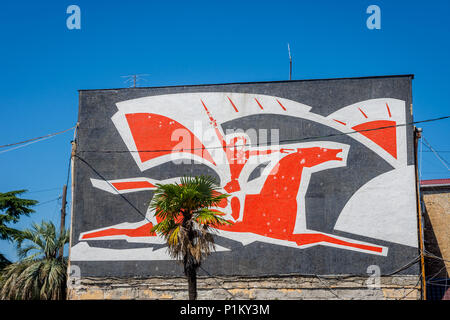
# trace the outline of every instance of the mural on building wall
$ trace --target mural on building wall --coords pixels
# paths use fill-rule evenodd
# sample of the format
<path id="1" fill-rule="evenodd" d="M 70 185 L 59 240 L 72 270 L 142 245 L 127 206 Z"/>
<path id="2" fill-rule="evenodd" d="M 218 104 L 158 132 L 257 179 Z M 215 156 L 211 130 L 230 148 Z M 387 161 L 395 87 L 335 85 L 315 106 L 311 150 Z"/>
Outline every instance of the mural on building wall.
<path id="1" fill-rule="evenodd" d="M 407 164 L 407 149 L 405 101 L 389 98 L 366 100 L 344 107 L 326 116 L 311 112 L 311 107 L 295 101 L 269 95 L 223 92 L 203 92 L 158 95 L 117 102 L 118 111 L 110 118 L 141 173 L 169 162 L 203 164 L 215 172 L 219 179 L 221 191 L 231 196 L 218 207 L 234 225 L 219 228 L 217 236 L 239 242 L 244 246 L 257 242 L 298 249 L 323 246 L 358 252 L 369 255 L 388 256 L 390 242 L 417 248 L 415 210 L 414 167 Z M 355 144 L 362 144 L 394 169 L 382 173 L 368 181 L 352 194 L 329 227 L 330 233 L 317 230 L 308 224 L 308 216 L 317 214 L 304 205 L 312 175 L 348 166 L 348 156 Z M 148 208 L 145 218 L 139 222 L 129 222 L 124 215 L 122 223 L 82 231 L 77 242 L 71 249 L 71 261 L 111 261 L 170 260 L 162 238 L 150 232 L 154 224 L 159 222 Z M 303 119 L 328 127 L 352 139 L 352 144 L 330 141 L 328 136 L 315 137 L 306 132 L 296 139 L 280 139 L 278 131 L 261 125 L 245 130 L 224 128 L 224 123 L 259 115 L 286 116 Z M 162 180 L 146 176 L 122 176 L 118 169 L 118 176 L 111 180 L 103 180 L 94 175 L 90 177 L 91 187 L 113 195 L 141 192 L 148 194 L 149 200 L 157 183 L 178 182 L 181 176 Z M 130 243 L 154 244 L 156 249 L 142 248 L 116 249 L 94 247 L 89 244 L 101 240 L 124 240 Z M 382 241 L 385 245 L 357 240 L 351 234 Z M 217 252 L 233 250 L 222 244 L 216 246 Z M 341 181 L 335 181 L 336 189 Z M 371 170 L 361 166 L 360 170 Z M 400 231 L 398 225 L 404 226 Z"/>

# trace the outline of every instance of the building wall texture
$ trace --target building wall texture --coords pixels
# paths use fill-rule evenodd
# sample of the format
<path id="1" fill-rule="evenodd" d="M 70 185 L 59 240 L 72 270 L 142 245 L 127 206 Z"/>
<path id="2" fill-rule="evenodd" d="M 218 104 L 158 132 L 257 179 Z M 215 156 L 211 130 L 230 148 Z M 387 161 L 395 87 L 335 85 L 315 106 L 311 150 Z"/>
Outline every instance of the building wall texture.
<path id="1" fill-rule="evenodd" d="M 446 260 L 439 264 L 435 264 L 435 266 L 429 265 L 428 275 L 437 275 L 437 277 L 442 278 L 448 277 L 450 273 L 450 191 L 450 187 L 444 188 L 434 188 L 422 189 L 422 196 L 425 214 L 425 246 L 426 250 Z M 439 267 L 439 271 L 435 269 Z"/>
<path id="2" fill-rule="evenodd" d="M 204 263 L 199 297 L 209 298 L 215 277 L 222 277 L 230 290 L 223 290 L 222 297 L 235 288 L 238 297 L 299 298 L 331 295 L 338 296 L 366 295 L 382 299 L 401 295 L 405 288 L 410 290 L 419 273 L 416 201 L 413 146 L 412 119 L 411 76 L 189 86 L 80 91 L 79 124 L 73 175 L 73 197 L 70 262 L 83 283 L 71 291 L 71 298 L 122 296 L 132 298 L 169 296 L 175 299 L 182 297 L 181 283 L 175 279 L 182 276 L 182 267 L 169 257 L 163 239 L 149 232 L 158 221 L 147 207 L 157 183 L 172 183 L 187 175 L 208 174 L 217 179 L 221 192 L 230 194 L 229 200 L 217 207 L 233 225 L 215 230 L 216 250 Z M 373 273 L 381 276 L 386 286 L 374 291 L 357 285 Z M 321 284 L 321 278 L 308 279 L 309 275 L 334 277 L 335 292 L 329 289 L 321 291 L 307 287 Z M 341 275 L 350 275 L 359 279 L 350 289 Z M 280 274 L 299 278 L 290 285 Z M 415 288 L 408 297 L 416 297 Z M 122 279 L 116 287 L 114 278 Z"/>
<path id="3" fill-rule="evenodd" d="M 421 291 L 419 276 L 397 276 L 381 277 L 378 283 L 372 282 L 370 278 L 349 276 L 344 278 L 332 276 L 313 277 L 299 276 L 274 276 L 270 277 L 249 278 L 243 277 L 202 277 L 198 279 L 198 300 L 205 300 L 340 300 L 415 300 L 420 299 Z M 68 299 L 75 300 L 101 300 L 105 299 L 120 300 L 124 299 L 147 300 L 180 300 L 188 298 L 187 289 L 187 282 L 185 278 L 163 278 L 145 278 L 147 279 L 125 278 L 116 279 L 106 278 L 85 278 L 77 286 L 70 289 Z"/>
<path id="4" fill-rule="evenodd" d="M 427 282 L 427 296 L 431 299 L 450 299 L 450 275 L 450 195 L 450 186 L 440 187 L 427 186 L 421 189 L 422 203 L 422 207 L 424 219 L 424 228 L 425 250 L 431 255 L 426 255 L 425 262 L 425 270 Z"/>

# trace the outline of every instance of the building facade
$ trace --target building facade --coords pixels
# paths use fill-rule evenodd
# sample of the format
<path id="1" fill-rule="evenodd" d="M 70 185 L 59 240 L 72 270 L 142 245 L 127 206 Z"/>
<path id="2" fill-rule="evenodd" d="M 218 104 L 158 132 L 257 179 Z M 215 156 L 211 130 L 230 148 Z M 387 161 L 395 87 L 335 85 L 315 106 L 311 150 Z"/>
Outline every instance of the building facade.
<path id="1" fill-rule="evenodd" d="M 426 256 L 425 261 L 425 270 L 427 282 L 427 299 L 434 300 L 450 300 L 450 223 L 450 179 L 435 179 L 431 180 L 421 180 L 421 204 L 424 222 L 424 235 Z"/>
<path id="2" fill-rule="evenodd" d="M 223 192 L 231 196 L 217 208 L 233 225 L 215 230 L 216 250 L 199 269 L 199 299 L 420 299 L 420 269 L 418 245 L 417 204 L 414 152 L 411 75 L 380 77 L 117 89 L 79 91 L 79 120 L 73 169 L 73 198 L 70 252 L 71 285 L 68 292 L 71 299 L 185 299 L 187 294 L 181 265 L 169 257 L 163 239 L 149 232 L 158 221 L 148 206 L 157 183 L 177 183 L 182 176 L 209 175 L 215 178 Z"/>

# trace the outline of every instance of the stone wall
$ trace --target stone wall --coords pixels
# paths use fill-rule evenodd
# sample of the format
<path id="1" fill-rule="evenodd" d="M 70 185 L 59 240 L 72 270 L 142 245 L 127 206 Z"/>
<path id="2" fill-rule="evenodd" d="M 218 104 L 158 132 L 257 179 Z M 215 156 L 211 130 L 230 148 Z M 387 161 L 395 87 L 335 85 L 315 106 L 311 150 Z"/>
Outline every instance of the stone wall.
<path id="1" fill-rule="evenodd" d="M 378 287 L 370 287 L 373 278 L 349 276 L 345 277 L 325 276 L 316 277 L 312 276 L 281 276 L 279 277 L 261 277 L 257 278 L 239 277 L 199 277 L 198 282 L 198 300 L 205 300 L 278 300 L 300 300 L 304 299 L 325 300 L 416 300 L 420 299 L 421 290 L 419 276 L 381 276 Z M 83 278 L 75 285 L 70 287 L 68 291 L 68 299 L 72 300 L 125 299 L 135 299 L 139 300 L 154 299 L 182 300 L 187 299 L 187 282 L 185 278 L 166 278 L 156 277 L 144 279 L 128 278 Z"/>

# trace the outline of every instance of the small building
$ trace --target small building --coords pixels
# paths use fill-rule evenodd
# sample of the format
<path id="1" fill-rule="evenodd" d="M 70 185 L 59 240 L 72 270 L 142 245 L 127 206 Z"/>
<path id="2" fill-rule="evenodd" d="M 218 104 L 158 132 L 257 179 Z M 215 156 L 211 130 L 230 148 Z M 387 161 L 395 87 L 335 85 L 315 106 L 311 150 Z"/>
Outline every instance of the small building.
<path id="1" fill-rule="evenodd" d="M 424 224 L 425 263 L 425 270 L 427 286 L 427 299 L 434 300 L 442 300 L 440 299 L 450 300 L 450 223 L 450 179 L 435 179 L 431 180 L 423 180 L 420 182 L 421 196 L 421 200 Z"/>

